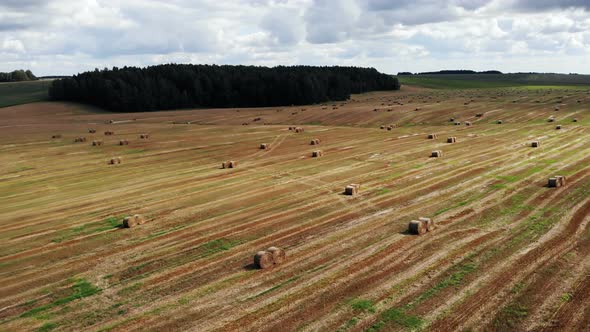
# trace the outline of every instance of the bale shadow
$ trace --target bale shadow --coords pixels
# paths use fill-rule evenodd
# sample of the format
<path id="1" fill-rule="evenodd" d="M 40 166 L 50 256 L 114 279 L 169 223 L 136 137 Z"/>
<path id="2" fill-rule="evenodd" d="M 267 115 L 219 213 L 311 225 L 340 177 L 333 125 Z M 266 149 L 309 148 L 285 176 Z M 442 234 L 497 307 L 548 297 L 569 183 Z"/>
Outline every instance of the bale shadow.
<path id="1" fill-rule="evenodd" d="M 258 269 L 254 263 L 250 263 L 250 264 L 245 265 L 244 264 L 243 269 L 247 271 L 258 270 Z"/>

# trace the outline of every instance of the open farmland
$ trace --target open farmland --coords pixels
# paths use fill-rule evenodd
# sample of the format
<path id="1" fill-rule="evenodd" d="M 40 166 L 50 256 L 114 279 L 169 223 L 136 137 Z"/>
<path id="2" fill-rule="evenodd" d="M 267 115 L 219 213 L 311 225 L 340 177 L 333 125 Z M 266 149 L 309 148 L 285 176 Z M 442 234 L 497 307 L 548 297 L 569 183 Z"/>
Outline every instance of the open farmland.
<path id="1" fill-rule="evenodd" d="M 300 107 L 203 110 L 113 114 L 71 103 L 37 103 L 0 109 L 0 330 L 131 331 L 135 330 L 264 331 L 531 330 L 589 330 L 590 322 L 590 92 L 582 88 L 511 88 L 476 90 L 433 90 L 405 87 L 400 91 L 354 95 L 350 101 Z M 287 262 L 263 271 L 253 268 L 253 254 L 272 245 L 286 249 Z M 422 236 L 407 234 L 408 222 L 419 217 L 433 217 L 438 227 Z M 148 218 L 145 224 L 129 229 L 120 227 L 123 217 L 138 213 Z M 547 179 L 555 175 L 567 176 L 566 187 L 547 188 Z M 343 196 L 345 185 L 360 183 L 359 195 Z M 221 169 L 222 161 L 237 160 L 237 168 Z M 106 165 L 111 157 L 122 157 L 121 165 Z M 433 150 L 443 150 L 443 158 L 429 158 Z M 300 134 L 288 129 L 292 124 L 306 129 Z M 312 159 L 311 152 L 322 149 L 324 156 Z M 103 140 L 103 146 L 91 146 L 92 140 Z M 457 137 L 457 143 L 447 144 L 447 137 Z M 531 148 L 530 142 L 539 140 L 541 147 Z M 318 146 L 309 145 L 313 138 L 321 139 Z M 262 142 L 270 145 L 265 151 L 258 148 Z M 396 124 L 391 131 L 379 127 Z M 74 143 L 82 135 L 87 142 Z M 125 138 L 130 145 L 118 145 Z"/>

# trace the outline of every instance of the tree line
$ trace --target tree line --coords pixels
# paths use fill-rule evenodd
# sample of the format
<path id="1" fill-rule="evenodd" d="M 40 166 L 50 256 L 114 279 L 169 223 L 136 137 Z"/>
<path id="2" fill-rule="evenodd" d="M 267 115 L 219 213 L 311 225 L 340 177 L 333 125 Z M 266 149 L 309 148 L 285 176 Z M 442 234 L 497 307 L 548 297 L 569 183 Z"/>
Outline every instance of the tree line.
<path id="1" fill-rule="evenodd" d="M 440 70 L 442 71 L 428 72 L 415 73 L 409 72 L 399 72 L 398 75 L 399 76 L 424 75 L 448 75 L 475 74 L 504 74 L 500 71 L 495 70 L 481 71 L 479 72 L 471 70 Z"/>
<path id="2" fill-rule="evenodd" d="M 29 70 L 16 70 L 12 72 L 0 72 L 0 82 L 13 82 L 26 81 L 37 80 L 38 78 Z"/>
<path id="3" fill-rule="evenodd" d="M 135 112 L 198 107 L 257 107 L 312 104 L 335 100 L 346 100 L 353 94 L 379 90 L 396 90 L 400 88 L 398 80 L 393 76 L 381 73 L 373 68 L 348 67 L 286 66 L 273 67 L 218 65 L 166 64 L 143 68 L 129 67 L 98 70 L 82 73 L 75 76 L 54 81 L 49 92 L 51 99 L 74 101 L 92 104 L 112 111 Z"/>

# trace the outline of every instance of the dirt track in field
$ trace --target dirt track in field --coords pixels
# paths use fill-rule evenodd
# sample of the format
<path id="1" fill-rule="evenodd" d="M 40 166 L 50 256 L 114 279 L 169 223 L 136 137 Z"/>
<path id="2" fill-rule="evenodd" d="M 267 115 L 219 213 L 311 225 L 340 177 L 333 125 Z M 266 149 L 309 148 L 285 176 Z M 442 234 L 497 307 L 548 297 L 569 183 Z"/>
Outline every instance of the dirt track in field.
<path id="1" fill-rule="evenodd" d="M 354 96 L 348 101 L 298 107 L 172 111 L 150 113 L 112 114 L 75 104 L 39 103 L 0 109 L 0 330 L 34 330 L 44 326 L 66 331 L 93 330 L 298 331 L 509 330 L 536 331 L 555 330 L 582 331 L 590 329 L 590 94 L 584 89 L 509 89 L 438 91 L 410 88 L 400 92 L 383 92 Z M 284 264 L 267 270 L 252 269 L 252 254 L 273 245 L 285 248 L 288 258 Z M 438 223 L 436 230 L 420 237 L 407 234 L 408 221 L 422 216 L 431 217 Z M 148 223 L 130 230 L 117 227 L 123 216 L 137 213 L 147 216 Z M 547 178 L 565 174 L 568 184 L 562 188 L 546 188 Z M 341 194 L 349 183 L 361 183 L 360 195 L 351 197 Z M 87 281 L 96 292 L 79 295 L 79 280 Z M 221 169 L 221 161 L 238 160 L 237 169 Z M 304 134 L 287 130 L 290 124 L 305 127 Z M 429 158 L 432 150 L 443 150 L 444 158 Z M 122 158 L 121 165 L 106 165 L 115 155 Z M 322 158 L 311 158 L 312 150 L 322 149 Z M 312 137 L 321 139 L 319 147 L 309 145 Z M 446 144 L 447 136 L 457 136 L 456 144 Z M 541 148 L 530 148 L 532 140 L 541 140 Z M 104 146 L 90 146 L 95 138 L 104 141 Z M 379 126 L 395 124 L 394 130 L 379 130 Z M 78 136 L 86 136 L 88 142 L 73 143 Z M 270 143 L 269 150 L 259 150 L 260 143 Z M 439 134 L 437 140 L 426 139 L 429 133 Z M 118 146 L 120 139 L 128 139 L 130 145 Z M 150 133 L 150 139 L 139 139 L 140 133 Z M 449 118 L 463 122 L 456 127 Z"/>

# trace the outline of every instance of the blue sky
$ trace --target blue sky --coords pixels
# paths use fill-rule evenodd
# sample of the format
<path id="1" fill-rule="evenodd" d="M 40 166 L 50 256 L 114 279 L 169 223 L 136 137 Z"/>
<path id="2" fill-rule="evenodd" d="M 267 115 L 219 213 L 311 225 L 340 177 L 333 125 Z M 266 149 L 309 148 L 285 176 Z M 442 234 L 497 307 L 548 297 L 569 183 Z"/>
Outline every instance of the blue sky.
<path id="1" fill-rule="evenodd" d="M 385 73 L 429 71 L 443 69 L 501 70 L 506 72 L 525 71 L 590 73 L 590 0 L 396 0 L 298 0 L 191 0 L 0 0 L 0 72 L 22 68 L 30 69 L 38 75 L 72 74 L 96 68 L 131 65 L 142 66 L 163 63 L 197 63 L 273 65 L 350 65 L 374 67 Z"/>

